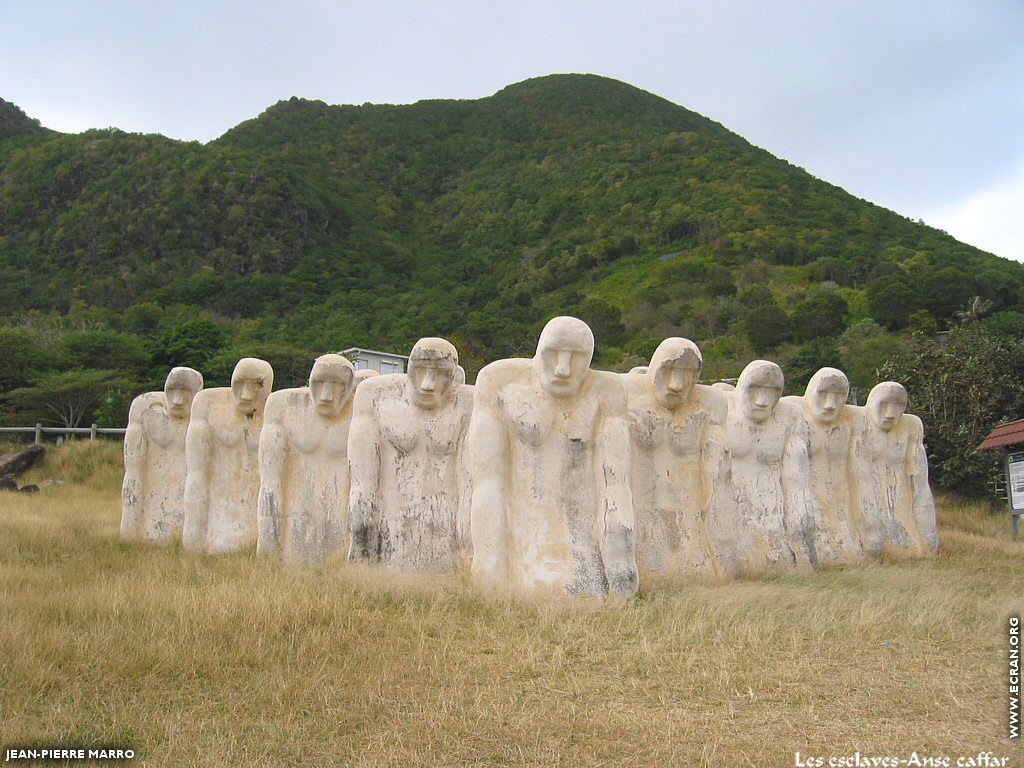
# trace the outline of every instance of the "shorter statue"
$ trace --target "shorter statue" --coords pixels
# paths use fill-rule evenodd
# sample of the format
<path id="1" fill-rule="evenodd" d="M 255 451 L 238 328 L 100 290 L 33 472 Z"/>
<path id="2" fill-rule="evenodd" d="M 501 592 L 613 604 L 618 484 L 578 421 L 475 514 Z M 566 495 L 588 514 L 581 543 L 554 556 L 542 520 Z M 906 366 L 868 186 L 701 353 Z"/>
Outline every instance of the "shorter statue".
<path id="1" fill-rule="evenodd" d="M 668 338 L 659 345 L 645 374 L 628 374 L 624 379 L 627 391 L 632 443 L 632 491 L 637 523 L 637 564 L 641 575 L 731 577 L 738 573 L 732 494 L 720 429 L 727 418 L 727 396 L 698 382 L 703 365 L 699 347 L 687 338 Z"/>
<path id="2" fill-rule="evenodd" d="M 750 363 L 740 375 L 735 392 L 729 394 L 729 409 L 725 438 L 731 461 L 732 478 L 737 508 L 740 565 L 744 571 L 781 570 L 801 569 L 814 564 L 813 535 L 813 498 L 810 493 L 806 431 L 803 415 L 795 405 L 779 402 L 784 386 L 783 373 L 777 364 L 762 359 Z"/>
<path id="3" fill-rule="evenodd" d="M 131 405 L 124 442 L 124 460 L 125 472 L 122 489 L 122 514 L 120 532 L 122 539 L 166 543 L 180 539 L 185 517 L 184 495 L 186 475 L 185 440 L 194 397 L 203 387 L 203 377 L 199 372 L 187 367 L 174 367 L 166 378 L 163 392 L 149 392 L 136 397 Z"/>
<path id="4" fill-rule="evenodd" d="M 872 479 L 870 502 L 866 502 L 861 523 L 861 534 L 865 550 L 907 556 L 923 556 L 936 554 L 938 546 L 935 504 L 929 485 L 927 459 L 923 441 L 923 425 L 918 417 L 905 413 L 908 400 L 905 388 L 897 382 L 881 382 L 870 391 L 864 410 L 866 418 L 862 420 L 856 451 L 858 460 L 865 463 Z"/>
<path id="5" fill-rule="evenodd" d="M 590 369 L 595 337 L 585 323 L 573 317 L 558 317 L 548 322 L 541 334 L 534 359 L 500 359 L 479 371 L 468 450 L 474 487 L 472 508 L 473 574 L 479 583 L 523 590 L 546 588 L 570 594 L 631 596 L 639 586 L 635 558 L 635 515 L 629 487 L 630 458 L 626 399 L 620 375 Z"/>
<path id="6" fill-rule="evenodd" d="M 182 544 L 189 551 L 213 553 L 233 551 L 257 542 L 257 500 L 259 493 L 258 449 L 266 401 L 273 385 L 273 371 L 269 363 L 255 358 L 242 358 L 234 367 L 230 388 L 203 389 L 195 398 L 185 444 L 187 473 L 185 493 L 186 514 Z"/>
<path id="7" fill-rule="evenodd" d="M 808 443 L 810 474 L 810 488 L 815 500 L 814 543 L 818 564 L 854 562 L 863 558 L 857 521 L 860 517 L 858 506 L 864 488 L 868 487 L 869 480 L 853 461 L 851 451 L 856 418 L 856 409 L 845 404 L 849 394 L 849 382 L 843 371 L 827 367 L 819 370 L 811 378 L 802 397 L 785 397 L 782 402 L 797 405 L 803 413 Z"/>
<path id="8" fill-rule="evenodd" d="M 468 553 L 470 487 L 463 448 L 472 410 L 472 388 L 462 384 L 457 352 L 450 343 L 437 337 L 418 340 L 410 355 L 408 373 L 383 375 L 361 382 L 355 395 L 348 451 L 351 475 L 349 559 L 354 562 L 382 562 L 395 570 L 453 570 Z"/>
<path id="9" fill-rule="evenodd" d="M 313 564 L 337 552 L 345 552 L 347 543 L 349 483 L 347 449 L 355 374 L 351 363 L 340 355 L 328 354 L 317 358 L 311 370 L 308 387 L 281 390 L 270 394 L 266 405 L 264 423 L 260 439 L 259 458 L 261 485 L 258 506 L 259 537 L 257 553 Z"/>

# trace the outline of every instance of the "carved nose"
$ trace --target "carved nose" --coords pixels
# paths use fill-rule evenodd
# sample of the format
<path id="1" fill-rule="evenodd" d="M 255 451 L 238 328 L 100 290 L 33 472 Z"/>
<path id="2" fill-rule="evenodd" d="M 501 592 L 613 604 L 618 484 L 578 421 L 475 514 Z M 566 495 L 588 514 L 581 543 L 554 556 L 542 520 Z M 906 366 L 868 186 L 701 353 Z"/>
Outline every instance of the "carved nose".
<path id="1" fill-rule="evenodd" d="M 571 376 L 571 368 L 570 364 L 571 358 L 571 353 L 567 352 L 561 352 L 558 357 L 558 361 L 554 370 L 554 374 L 557 378 L 566 379 Z"/>
<path id="2" fill-rule="evenodd" d="M 320 390 L 319 398 L 320 402 L 327 403 L 332 401 L 333 397 L 333 393 L 332 388 L 324 386 Z"/>
<path id="3" fill-rule="evenodd" d="M 674 373 L 670 376 L 667 388 L 671 392 L 676 393 L 681 392 L 683 385 L 681 375 Z"/>
<path id="4" fill-rule="evenodd" d="M 420 389 L 425 392 L 433 392 L 435 388 L 435 378 L 432 371 L 427 371 L 421 380 Z"/>

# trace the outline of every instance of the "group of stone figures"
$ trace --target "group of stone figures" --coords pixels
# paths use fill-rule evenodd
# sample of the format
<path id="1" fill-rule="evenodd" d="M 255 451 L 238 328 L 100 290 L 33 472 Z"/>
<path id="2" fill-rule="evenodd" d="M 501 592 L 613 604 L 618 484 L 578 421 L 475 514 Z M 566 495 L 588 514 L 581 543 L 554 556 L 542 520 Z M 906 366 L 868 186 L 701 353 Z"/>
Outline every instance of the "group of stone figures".
<path id="1" fill-rule="evenodd" d="M 475 387 L 467 385 L 455 347 L 441 338 L 422 338 L 412 350 L 406 375 L 356 371 L 345 357 L 327 354 L 314 361 L 308 386 L 272 392 L 273 370 L 264 360 L 240 359 L 228 388 L 202 389 L 202 375 L 188 367 L 171 370 L 163 392 L 145 393 L 133 401 L 126 438 L 121 537 L 154 541 L 181 540 L 186 550 L 218 554 L 256 544 L 258 554 L 315 563 L 335 553 L 400 570 L 451 571 L 467 560 L 480 584 L 590 595 L 633 595 L 641 581 L 685 577 L 731 578 L 744 573 L 853 562 L 880 555 L 924 556 L 937 551 L 936 521 L 919 418 L 906 414 L 907 392 L 898 382 L 883 382 L 872 390 L 864 407 L 846 405 L 850 382 L 837 368 L 823 368 L 812 377 L 802 397 L 783 397 L 784 373 L 774 362 L 754 360 L 735 384 L 701 385 L 702 352 L 683 337 L 662 341 L 648 366 L 623 375 L 590 368 L 595 340 L 582 320 L 558 316 L 543 328 L 534 358 L 495 361 L 480 370 Z"/>

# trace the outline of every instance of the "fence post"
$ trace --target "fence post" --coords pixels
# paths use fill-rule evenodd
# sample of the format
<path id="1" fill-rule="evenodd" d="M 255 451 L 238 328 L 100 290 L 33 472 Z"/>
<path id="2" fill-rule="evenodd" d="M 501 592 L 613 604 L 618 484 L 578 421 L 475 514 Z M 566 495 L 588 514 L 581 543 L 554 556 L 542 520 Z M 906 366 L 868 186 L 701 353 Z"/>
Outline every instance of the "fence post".
<path id="1" fill-rule="evenodd" d="M 37 444 L 41 443 L 42 431 L 42 424 L 38 422 L 35 426 L 35 443 Z"/>
<path id="2" fill-rule="evenodd" d="M 96 440 L 97 430 L 97 426 L 94 422 L 90 428 L 90 433 L 89 440 Z"/>

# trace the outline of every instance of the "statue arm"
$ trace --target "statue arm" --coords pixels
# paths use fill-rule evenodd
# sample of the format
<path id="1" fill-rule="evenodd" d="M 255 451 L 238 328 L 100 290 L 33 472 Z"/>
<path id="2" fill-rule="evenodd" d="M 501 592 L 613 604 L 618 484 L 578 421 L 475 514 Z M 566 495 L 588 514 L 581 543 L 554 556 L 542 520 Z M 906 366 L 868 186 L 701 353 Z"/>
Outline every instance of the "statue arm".
<path id="1" fill-rule="evenodd" d="M 260 489 L 257 508 L 258 531 L 257 554 L 278 558 L 281 554 L 280 532 L 282 525 L 282 474 L 287 445 L 287 440 L 280 410 L 272 400 L 267 405 L 264 425 L 261 432 L 259 444 L 259 457 Z"/>
<path id="2" fill-rule="evenodd" d="M 457 446 L 456 465 L 457 521 L 457 545 L 460 552 L 471 558 L 472 554 L 471 527 L 472 485 L 467 447 L 469 427 L 471 419 L 471 414 L 466 417 Z"/>
<path id="3" fill-rule="evenodd" d="M 147 440 L 141 420 L 141 400 L 136 399 L 131 408 L 124 440 L 124 463 L 125 471 L 122 488 L 122 516 L 120 526 L 120 535 L 123 540 L 143 539 L 143 473 L 146 461 Z"/>
<path id="4" fill-rule="evenodd" d="M 474 407 L 466 439 L 466 452 L 472 490 L 470 512 L 470 532 L 473 555 L 472 568 L 474 579 L 488 585 L 502 585 L 508 577 L 508 548 L 505 476 L 510 458 L 507 445 L 506 430 L 496 406 L 489 395 L 485 369 L 478 380 L 474 397 Z"/>
<path id="5" fill-rule="evenodd" d="M 201 552 L 205 550 L 209 504 L 208 481 L 207 473 L 210 456 L 210 428 L 205 412 L 196 413 L 196 404 L 194 400 L 192 417 L 186 433 L 185 449 L 186 469 L 185 502 L 185 517 L 183 535 L 183 547 L 188 551 Z"/>
<path id="6" fill-rule="evenodd" d="M 601 547 L 610 594 L 627 597 L 636 594 L 639 580 L 636 559 L 636 526 L 635 511 L 629 483 L 630 471 L 630 438 L 624 404 L 605 417 L 604 427 L 599 436 L 597 457 L 604 484 L 604 502 Z"/>
<path id="7" fill-rule="evenodd" d="M 733 578 L 739 575 L 736 504 L 731 481 L 731 467 L 722 426 L 713 424 L 709 429 L 701 454 L 701 467 L 703 487 L 707 489 L 706 506 L 702 511 L 716 573 L 719 578 Z"/>
<path id="8" fill-rule="evenodd" d="M 869 450 L 867 432 L 868 427 L 866 417 L 859 412 L 854 419 L 849 456 L 850 487 L 855 502 L 851 505 L 851 512 L 863 552 L 871 556 L 879 556 L 881 549 L 881 538 L 879 514 L 880 505 L 877 500 L 877 487 Z"/>
<path id="9" fill-rule="evenodd" d="M 909 443 L 909 473 L 911 481 L 913 497 L 913 509 L 927 553 L 934 554 L 938 549 L 936 510 L 933 495 L 930 488 L 928 471 L 927 456 L 923 440 L 923 426 L 919 418 L 911 416 Z"/>
<path id="10" fill-rule="evenodd" d="M 373 415 L 374 389 L 371 382 L 364 382 L 356 392 L 349 435 L 348 449 L 350 493 L 349 498 L 349 516 L 350 544 L 348 557 L 351 562 L 375 562 L 379 560 L 381 546 L 380 535 L 380 505 L 381 443 L 379 431 Z"/>
<path id="11" fill-rule="evenodd" d="M 813 547 L 814 506 L 815 502 L 810 491 L 810 473 L 806 429 L 803 416 L 794 416 L 786 436 L 782 469 L 782 478 L 784 502 L 784 524 L 788 542 L 798 567 L 813 564 L 816 559 Z"/>

